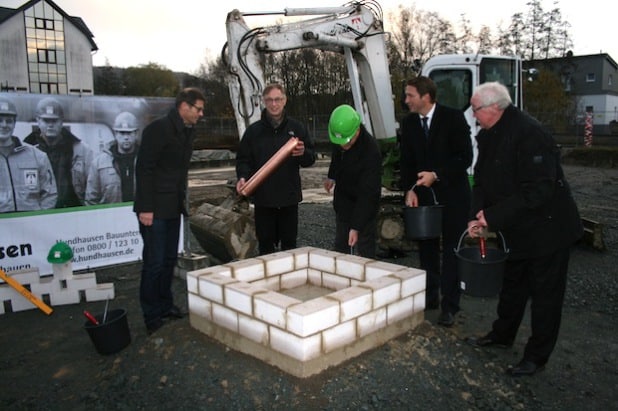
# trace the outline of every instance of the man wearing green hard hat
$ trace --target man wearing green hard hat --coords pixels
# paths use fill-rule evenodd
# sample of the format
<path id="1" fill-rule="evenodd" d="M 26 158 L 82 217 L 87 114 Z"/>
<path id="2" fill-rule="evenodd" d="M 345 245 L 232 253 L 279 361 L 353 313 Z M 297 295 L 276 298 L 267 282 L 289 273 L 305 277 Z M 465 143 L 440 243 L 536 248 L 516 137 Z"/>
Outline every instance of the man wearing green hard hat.
<path id="1" fill-rule="evenodd" d="M 331 114 L 328 127 L 329 139 L 334 144 L 327 178 L 324 182 L 324 188 L 329 194 L 334 187 L 333 205 L 336 215 L 335 251 L 357 254 L 369 258 L 375 258 L 376 244 L 377 218 L 381 193 L 381 154 L 376 141 L 363 125 L 359 113 L 350 105 L 339 105 Z"/>

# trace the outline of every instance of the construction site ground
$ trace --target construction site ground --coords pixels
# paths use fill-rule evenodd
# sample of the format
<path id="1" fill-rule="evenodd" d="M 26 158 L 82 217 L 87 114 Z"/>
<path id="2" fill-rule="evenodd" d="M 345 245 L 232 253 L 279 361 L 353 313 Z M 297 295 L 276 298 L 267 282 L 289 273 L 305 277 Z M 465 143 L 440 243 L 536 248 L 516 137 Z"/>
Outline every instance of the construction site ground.
<path id="1" fill-rule="evenodd" d="M 132 342 L 119 353 L 106 356 L 97 353 L 84 328 L 84 309 L 96 314 L 104 311 L 105 301 L 54 307 L 54 313 L 48 316 L 37 309 L 0 315 L 0 367 L 3 385 L 0 391 L 0 410 L 405 410 L 615 410 L 618 403 L 618 286 L 618 170 L 566 165 L 565 170 L 582 215 L 602 224 L 605 250 L 601 251 L 583 243 L 573 248 L 559 341 L 545 370 L 531 378 L 514 379 L 504 373 L 505 367 L 520 360 L 530 329 L 529 316 L 525 318 L 513 347 L 508 349 L 477 349 L 464 343 L 463 338 L 488 332 L 495 317 L 496 299 L 463 296 L 461 310 L 452 329 L 436 325 L 438 311 L 427 311 L 421 325 L 382 346 L 314 376 L 303 379 L 293 377 L 250 356 L 235 352 L 191 328 L 188 317 L 167 323 L 153 335 L 148 335 L 143 324 L 138 300 L 140 267 L 139 263 L 97 270 L 97 282 L 114 282 L 116 298 L 110 302 L 110 309 L 126 308 Z M 329 197 L 320 193 L 329 160 L 322 159 L 312 168 L 303 170 L 303 185 L 307 191 L 300 209 L 299 245 L 331 249 L 334 231 L 334 215 Z M 233 177 L 233 168 L 192 170 L 192 194 L 201 201 L 227 195 L 225 183 Z M 187 309 L 186 283 L 175 277 L 173 287 L 177 305 Z M 384 259 L 395 263 L 418 267 L 418 255 L 413 252 Z M 197 253 L 205 252 L 193 242 L 190 248 Z"/>

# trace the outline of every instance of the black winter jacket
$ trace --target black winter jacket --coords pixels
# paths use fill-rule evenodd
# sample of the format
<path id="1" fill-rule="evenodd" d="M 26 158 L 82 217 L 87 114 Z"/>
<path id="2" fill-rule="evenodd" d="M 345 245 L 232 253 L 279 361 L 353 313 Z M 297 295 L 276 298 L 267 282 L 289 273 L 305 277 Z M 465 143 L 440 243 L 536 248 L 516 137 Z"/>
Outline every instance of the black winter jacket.
<path id="1" fill-rule="evenodd" d="M 560 164 L 559 151 L 551 135 L 534 119 L 513 106 L 508 106 L 501 118 L 492 128 L 480 131 L 477 137 L 479 153 L 475 168 L 471 219 L 482 208 L 490 229 L 503 234 L 512 259 L 532 258 L 543 256 L 572 244 L 581 237 L 583 231 L 578 211 Z"/>
<path id="2" fill-rule="evenodd" d="M 187 215 L 186 198 L 188 172 L 192 151 L 194 132 L 193 127 L 186 127 L 176 108 L 172 108 L 167 115 L 152 122 L 144 129 L 138 154 L 135 173 L 136 181 L 136 190 L 134 204 L 135 213 L 146 212 L 154 212 L 154 217 L 163 219 L 176 218 L 182 214 Z"/>
<path id="3" fill-rule="evenodd" d="M 335 180 L 335 184 L 333 205 L 338 219 L 349 223 L 351 228 L 360 231 L 371 221 L 377 217 L 381 193 L 381 181 L 382 163 L 380 150 L 374 137 L 369 134 L 365 128 L 361 125 L 361 132 L 357 140 L 349 150 L 345 151 L 333 144 L 332 158 L 328 173 L 330 179 Z"/>
<path id="4" fill-rule="evenodd" d="M 253 201 L 256 206 L 269 207 L 283 207 L 297 204 L 302 201 L 301 179 L 299 171 L 300 167 L 309 167 L 315 163 L 315 152 L 314 143 L 304 126 L 299 122 L 285 115 L 280 125 L 274 128 L 268 118 L 264 109 L 261 119 L 248 127 L 240 142 L 236 160 L 236 173 L 239 180 L 244 177 L 246 181 L 267 162 L 291 137 L 297 137 L 304 142 L 305 150 L 303 156 L 290 157 L 264 181 L 255 191 L 253 195 Z"/>

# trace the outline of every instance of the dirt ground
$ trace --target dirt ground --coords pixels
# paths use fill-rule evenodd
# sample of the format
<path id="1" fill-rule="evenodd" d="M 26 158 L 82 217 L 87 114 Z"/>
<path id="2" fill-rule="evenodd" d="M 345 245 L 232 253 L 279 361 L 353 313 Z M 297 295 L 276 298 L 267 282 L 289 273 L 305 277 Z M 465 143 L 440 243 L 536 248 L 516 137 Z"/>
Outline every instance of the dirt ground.
<path id="1" fill-rule="evenodd" d="M 525 318 L 514 346 L 509 349 L 476 349 L 463 343 L 464 337 L 488 332 L 495 315 L 496 299 L 464 297 L 455 326 L 448 329 L 436 325 L 437 311 L 429 311 L 419 327 L 375 349 L 312 377 L 298 379 L 249 356 L 235 352 L 193 329 L 186 318 L 170 322 L 151 336 L 146 335 L 138 302 L 139 268 L 136 264 L 97 271 L 97 282 L 114 282 L 116 296 L 109 307 L 127 309 L 132 341 L 122 352 L 107 356 L 98 355 L 84 328 L 83 309 L 98 313 L 103 312 L 105 302 L 58 306 L 50 317 L 37 310 L 0 315 L 0 367 L 1 373 L 0 410 L 291 410 L 417 410 L 617 410 L 618 398 L 617 278 L 618 254 L 618 170 L 567 166 L 566 171 L 582 214 L 604 224 L 605 251 L 599 251 L 583 244 L 574 247 L 569 270 L 569 279 L 560 337 L 553 355 L 544 371 L 531 378 L 514 379 L 504 374 L 505 367 L 519 361 L 529 332 L 529 319 Z M 310 245 L 330 249 L 334 230 L 332 204 L 301 204 L 299 246 Z M 303 172 L 305 187 L 318 186 L 326 170 L 322 161 L 316 168 Z M 177 304 L 186 308 L 186 284 L 176 277 L 173 286 Z M 403 265 L 418 266 L 416 253 L 388 260 Z"/>

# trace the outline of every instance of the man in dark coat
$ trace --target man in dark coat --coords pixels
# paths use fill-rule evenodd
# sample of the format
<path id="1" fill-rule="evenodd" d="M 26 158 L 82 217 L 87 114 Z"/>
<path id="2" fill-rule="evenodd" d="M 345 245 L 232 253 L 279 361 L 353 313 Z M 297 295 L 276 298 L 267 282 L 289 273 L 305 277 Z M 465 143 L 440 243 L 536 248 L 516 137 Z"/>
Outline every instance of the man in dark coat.
<path id="1" fill-rule="evenodd" d="M 140 301 L 147 330 L 152 333 L 162 326 L 165 318 L 181 318 L 184 314 L 174 305 L 171 287 L 174 268 L 177 261 L 181 215 L 187 215 L 186 197 L 188 172 L 192 151 L 195 125 L 203 115 L 205 98 L 200 89 L 188 88 L 181 91 L 176 98 L 175 107 L 171 109 L 167 115 L 152 122 L 144 129 L 135 168 L 136 186 L 134 209 L 139 221 L 139 227 L 143 240 L 143 262 L 140 289 Z"/>
<path id="2" fill-rule="evenodd" d="M 484 337 L 467 339 L 469 343 L 481 347 L 496 346 L 507 347 L 513 344 L 529 298 L 531 299 L 531 335 L 525 347 L 522 360 L 506 370 L 512 376 L 532 375 L 543 368 L 550 356 L 558 338 L 565 290 L 570 248 L 583 234 L 580 216 L 560 164 L 559 151 L 551 135 L 544 130 L 540 123 L 512 105 L 508 90 L 496 81 L 478 87 L 471 99 L 472 110 L 482 129 L 477 136 L 479 155 L 475 168 L 471 220 L 468 224 L 468 231 L 471 237 L 478 237 L 487 229 L 501 232 L 510 251 L 506 262 L 503 284 L 497 308 L 498 319 L 494 321 L 492 330 Z"/>
<path id="3" fill-rule="evenodd" d="M 300 167 L 308 167 L 314 164 L 315 160 L 314 144 L 305 127 L 299 122 L 287 116 L 285 110 L 287 99 L 284 87 L 279 84 L 270 84 L 263 90 L 263 97 L 266 107 L 262 113 L 261 119 L 248 127 L 241 140 L 236 158 L 237 192 L 241 193 L 243 187 L 252 175 L 256 172 L 292 137 L 297 137 L 299 140 L 290 158 L 286 159 L 255 191 L 253 197 L 256 234 L 260 255 L 273 253 L 279 245 L 281 251 L 296 248 L 298 228 L 298 205 L 302 200 L 302 194 L 300 174 Z"/>
<path id="4" fill-rule="evenodd" d="M 428 206 L 434 205 L 434 195 L 438 203 L 443 206 L 442 217 L 442 270 L 440 270 L 440 237 L 419 240 L 419 255 L 421 269 L 426 270 L 426 309 L 442 308 L 437 323 L 449 327 L 454 324 L 454 316 L 460 309 L 460 289 L 456 256 L 454 250 L 461 234 L 465 231 L 469 214 L 470 190 L 467 170 L 472 164 L 472 148 L 469 127 L 461 111 L 441 105 L 435 101 L 437 89 L 433 81 L 426 77 L 420 76 L 406 82 L 405 101 L 411 112 L 402 122 L 400 147 L 401 155 L 401 187 L 406 191 L 405 202 L 407 207 Z M 440 291 L 443 297 L 440 302 Z"/>
<path id="5" fill-rule="evenodd" d="M 328 131 L 333 148 L 328 175 L 323 185 L 328 193 L 334 188 L 334 196 L 333 205 L 336 215 L 335 250 L 344 253 L 354 253 L 367 258 L 375 258 L 376 246 L 377 218 L 381 193 L 381 154 L 376 141 L 361 123 L 361 117 L 355 109 L 348 105 L 340 105 L 331 113 Z"/>

